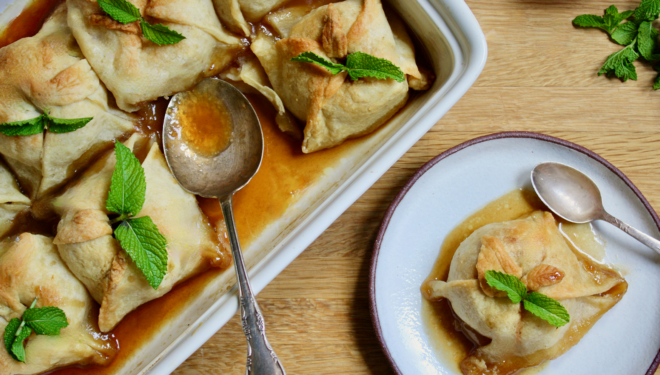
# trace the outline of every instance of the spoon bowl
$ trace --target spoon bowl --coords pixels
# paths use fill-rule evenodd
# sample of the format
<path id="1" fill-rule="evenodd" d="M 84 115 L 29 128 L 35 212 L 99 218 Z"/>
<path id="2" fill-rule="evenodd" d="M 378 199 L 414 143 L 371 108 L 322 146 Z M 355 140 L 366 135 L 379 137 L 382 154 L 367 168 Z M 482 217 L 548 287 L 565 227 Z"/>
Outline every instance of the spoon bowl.
<path id="1" fill-rule="evenodd" d="M 549 162 L 540 164 L 533 169 L 531 177 L 532 183 L 538 195 L 545 205 L 561 218 L 574 223 L 586 223 L 598 218 L 604 210 L 600 192 L 596 184 L 586 175 L 575 169 L 560 163 Z"/>
<path id="2" fill-rule="evenodd" d="M 264 319 L 251 288 L 236 229 L 232 206 L 233 194 L 246 185 L 257 172 L 262 162 L 264 143 L 260 122 L 251 104 L 241 92 L 225 81 L 210 78 L 203 81 L 191 91 L 178 93 L 172 97 L 167 109 L 163 129 L 163 147 L 167 162 L 174 176 L 183 188 L 194 194 L 209 198 L 219 199 L 232 252 L 237 279 L 243 329 L 248 342 L 246 375 L 285 375 L 284 368 L 266 338 Z"/>
<path id="3" fill-rule="evenodd" d="M 552 162 L 538 164 L 532 171 L 531 176 L 532 184 L 538 196 L 548 208 L 560 217 L 568 221 L 576 223 L 586 223 L 596 220 L 604 220 L 617 227 L 660 254 L 660 241 L 636 229 L 607 213 L 603 206 L 601 194 L 597 186 L 591 179 L 581 172 L 564 164 Z"/>
<path id="4" fill-rule="evenodd" d="M 166 159 L 176 179 L 185 189 L 194 194 L 209 198 L 220 198 L 231 194 L 245 186 L 257 172 L 262 160 L 264 144 L 261 126 L 257 115 L 249 101 L 240 91 L 230 84 L 218 79 L 210 78 L 203 81 L 191 91 L 177 93 L 171 99 L 167 108 L 163 128 L 163 143 Z M 224 108 L 228 125 L 232 127 L 228 147 L 215 155 L 208 155 L 198 152 L 188 145 L 182 135 L 181 117 L 188 115 L 181 108 L 190 102 L 194 103 L 204 99 L 210 104 Z"/>

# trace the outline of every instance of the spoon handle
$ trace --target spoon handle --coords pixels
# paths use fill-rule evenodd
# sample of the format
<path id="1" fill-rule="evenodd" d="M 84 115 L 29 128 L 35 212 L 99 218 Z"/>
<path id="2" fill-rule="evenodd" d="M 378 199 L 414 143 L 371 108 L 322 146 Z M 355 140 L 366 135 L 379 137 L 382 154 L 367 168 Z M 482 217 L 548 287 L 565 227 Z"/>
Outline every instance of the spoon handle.
<path id="1" fill-rule="evenodd" d="M 602 219 L 617 227 L 642 243 L 647 246 L 659 253 L 660 253 L 660 241 L 638 230 L 616 218 L 606 212 L 603 211 L 602 215 Z"/>
<path id="2" fill-rule="evenodd" d="M 224 216 L 233 257 L 238 283 L 239 297 L 241 308 L 241 317 L 242 327 L 248 343 L 248 352 L 246 370 L 246 375 L 286 375 L 283 367 L 268 341 L 266 336 L 264 319 L 251 289 L 236 230 L 232 206 L 232 195 L 220 199 L 221 208 Z"/>

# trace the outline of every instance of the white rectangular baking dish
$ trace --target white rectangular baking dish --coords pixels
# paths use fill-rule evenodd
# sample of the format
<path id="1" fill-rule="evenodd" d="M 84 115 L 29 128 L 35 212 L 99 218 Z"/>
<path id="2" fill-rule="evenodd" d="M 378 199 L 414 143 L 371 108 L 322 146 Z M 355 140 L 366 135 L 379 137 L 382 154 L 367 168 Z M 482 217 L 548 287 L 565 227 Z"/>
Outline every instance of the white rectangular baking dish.
<path id="1" fill-rule="evenodd" d="M 485 37 L 475 17 L 463 0 L 389 0 L 389 4 L 395 8 L 425 48 L 437 77 L 431 89 L 419 96 L 386 125 L 349 152 L 306 190 L 300 200 L 292 205 L 281 218 L 272 224 L 249 246 L 244 249 L 254 291 L 258 293 L 287 266 L 376 181 L 460 99 L 479 76 L 486 62 L 487 48 Z M 232 267 L 208 284 L 192 302 L 186 306 L 178 316 L 163 324 L 159 331 L 118 370 L 117 374 L 169 374 L 219 330 L 239 310 Z M 0 0 L 0 29 L 20 13 L 31 0 Z"/>

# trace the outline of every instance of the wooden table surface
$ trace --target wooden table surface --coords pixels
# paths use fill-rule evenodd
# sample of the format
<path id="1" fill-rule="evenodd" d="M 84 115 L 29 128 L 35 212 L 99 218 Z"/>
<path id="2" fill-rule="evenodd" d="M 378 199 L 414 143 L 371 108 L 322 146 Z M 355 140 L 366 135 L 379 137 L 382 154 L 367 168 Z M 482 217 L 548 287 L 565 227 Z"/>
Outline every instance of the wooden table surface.
<path id="1" fill-rule="evenodd" d="M 649 65 L 637 62 L 638 80 L 625 82 L 596 76 L 607 55 L 619 49 L 601 30 L 573 28 L 571 21 L 577 15 L 586 13 L 599 14 L 613 2 L 621 10 L 634 9 L 639 2 L 623 0 L 467 0 L 468 4 L 479 21 L 488 41 L 488 62 L 479 79 L 463 98 L 372 187 L 284 271 L 258 295 L 265 316 L 270 340 L 290 374 L 392 374 L 391 370 L 379 346 L 370 320 L 367 288 L 372 247 L 381 219 L 397 192 L 420 166 L 441 152 L 470 139 L 495 132 L 521 130 L 539 132 L 562 138 L 586 147 L 601 155 L 623 171 L 645 195 L 656 210 L 660 209 L 660 183 L 658 171 L 660 164 L 660 91 L 654 92 L 651 87 L 656 74 Z M 238 317 L 236 316 L 182 365 L 174 374 L 244 374 L 246 346 Z"/>

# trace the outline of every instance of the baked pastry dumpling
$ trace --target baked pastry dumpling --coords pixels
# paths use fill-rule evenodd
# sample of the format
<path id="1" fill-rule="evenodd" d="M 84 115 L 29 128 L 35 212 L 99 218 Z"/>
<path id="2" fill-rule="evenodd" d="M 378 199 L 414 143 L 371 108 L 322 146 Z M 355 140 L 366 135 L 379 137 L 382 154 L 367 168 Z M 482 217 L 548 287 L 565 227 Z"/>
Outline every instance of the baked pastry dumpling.
<path id="1" fill-rule="evenodd" d="M 13 176 L 4 164 L 0 160 L 0 237 L 4 236 L 7 231 L 11 228 L 14 218 L 20 213 L 28 209 L 30 204 L 29 198 L 22 194 Z"/>
<path id="2" fill-rule="evenodd" d="M 158 144 L 147 145 L 148 153 L 142 164 L 146 178 L 146 200 L 138 216 L 149 216 L 157 226 L 160 232 L 167 240 L 168 264 L 166 275 L 157 289 L 151 287 L 144 276 L 115 240 L 106 209 L 106 202 L 116 158 L 113 152 L 100 159 L 75 183 L 67 189 L 65 193 L 53 201 L 54 208 L 62 217 L 57 229 L 57 235 L 54 241 L 63 259 L 72 271 L 85 285 L 96 301 L 100 303 L 99 326 L 103 332 L 109 331 L 127 314 L 142 304 L 166 294 L 176 284 L 212 266 L 224 268 L 230 264 L 231 258 L 228 252 L 220 245 L 216 234 L 199 208 L 195 196 L 183 190 L 171 174 Z M 146 140 L 135 134 L 124 144 L 131 149 Z"/>
<path id="3" fill-rule="evenodd" d="M 233 32 L 247 36 L 251 35 L 252 29 L 250 25 L 247 21 L 254 22 L 260 21 L 267 13 L 291 0 L 213 0 L 218 15 L 224 24 L 228 26 Z"/>
<path id="4" fill-rule="evenodd" d="M 618 273 L 592 261 L 585 256 L 574 252 L 567 244 L 550 213 L 537 211 L 528 218 L 501 223 L 489 224 L 473 232 L 458 248 L 452 260 L 447 281 L 430 281 L 427 299 L 447 298 L 457 316 L 474 331 L 492 340 L 489 344 L 479 347 L 461 362 L 461 370 L 465 375 L 486 374 L 511 375 L 523 368 L 534 366 L 561 355 L 575 345 L 597 320 L 623 297 L 628 285 Z M 519 277 L 530 291 L 537 291 L 560 302 L 570 314 L 570 323 L 558 328 L 522 309 L 520 303 L 514 303 L 489 286 L 484 280 L 485 272 L 491 270 L 502 272 Z"/>
<path id="5" fill-rule="evenodd" d="M 108 336 L 101 335 L 96 327 L 97 307 L 85 288 L 74 276 L 60 258 L 51 238 L 26 233 L 19 236 L 6 239 L 0 242 L 0 331 L 4 332 L 7 322 L 14 318 L 20 318 L 28 306 L 37 298 L 35 307 L 56 306 L 64 311 L 68 324 L 57 336 L 33 335 L 27 339 L 25 347 L 26 355 L 26 363 L 15 361 L 4 347 L 4 342 L 0 351 L 0 375 L 41 373 L 56 368 L 75 364 L 86 365 L 90 364 L 106 365 L 111 361 L 116 351 L 116 346 Z"/>
<path id="6" fill-rule="evenodd" d="M 144 38 L 137 22 L 121 24 L 105 15 L 95 0 L 67 0 L 69 11 L 68 22 L 80 47 L 90 63 L 105 85 L 114 95 L 120 109 L 130 112 L 136 111 L 141 103 L 189 89 L 205 77 L 216 75 L 228 64 L 243 47 L 239 39 L 226 32 L 218 19 L 211 0 L 131 0 L 143 16 L 150 19 L 152 23 L 162 23 L 186 38 L 176 44 L 160 46 Z"/>
<path id="7" fill-rule="evenodd" d="M 87 125 L 73 132 L 58 134 L 49 132 L 27 136 L 7 136 L 0 134 L 0 152 L 31 198 L 43 196 L 68 180 L 82 167 L 110 145 L 112 140 L 134 130 L 130 117 L 118 110 L 109 108 L 105 89 L 77 46 L 66 23 L 66 5 L 59 6 L 34 37 L 24 38 L 1 49 L 0 50 L 0 123 L 32 119 L 47 111 L 55 118 L 73 118 L 94 117 Z"/>
<path id="8" fill-rule="evenodd" d="M 288 110 L 299 119 L 306 123 L 302 150 L 307 153 L 335 146 L 347 139 L 372 132 L 396 113 L 407 101 L 409 88 L 424 89 L 428 86 L 428 78 L 420 73 L 415 61 L 413 45 L 402 24 L 394 15 L 387 17 L 379 0 L 348 0 L 319 7 L 300 17 L 305 8 L 285 9 L 268 15 L 266 19 L 279 35 L 268 35 L 261 31 L 250 47 L 262 64 L 274 89 Z M 382 80 L 365 78 L 353 81 L 343 72 L 334 76 L 324 68 L 311 64 L 291 61 L 292 58 L 309 51 L 331 60 L 343 59 L 350 53 L 361 52 L 389 60 L 400 68 L 408 77 L 401 83 L 391 79 Z"/>

